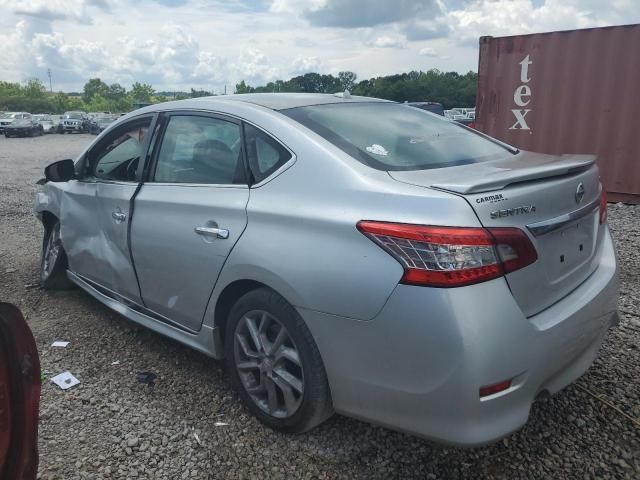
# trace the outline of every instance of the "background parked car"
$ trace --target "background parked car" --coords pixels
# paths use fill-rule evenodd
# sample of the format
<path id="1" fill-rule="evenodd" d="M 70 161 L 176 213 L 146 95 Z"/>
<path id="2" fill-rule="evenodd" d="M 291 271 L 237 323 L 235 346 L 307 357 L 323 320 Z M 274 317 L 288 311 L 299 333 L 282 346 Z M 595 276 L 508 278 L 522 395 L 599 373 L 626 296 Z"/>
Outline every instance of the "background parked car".
<path id="1" fill-rule="evenodd" d="M 46 114 L 42 114 L 40 115 L 35 115 L 34 118 L 42 127 L 44 133 L 52 133 L 56 132 L 57 128 L 57 121 L 54 121 L 54 117 L 50 115 Z"/>
<path id="2" fill-rule="evenodd" d="M 97 116 L 93 118 L 90 122 L 89 129 L 89 133 L 97 135 L 107 128 L 115 119 L 113 116 L 108 116 L 104 115 L 102 116 Z"/>
<path id="3" fill-rule="evenodd" d="M 443 116 L 444 114 L 444 109 L 442 104 L 437 102 L 409 102 L 408 104 L 414 107 L 418 108 Z"/>
<path id="4" fill-rule="evenodd" d="M 81 111 L 69 111 L 64 114 L 60 127 L 58 129 L 58 133 L 85 133 L 89 131 L 89 126 L 90 122 L 86 113 Z"/>
<path id="5" fill-rule="evenodd" d="M 37 437 L 38 429 L 39 403 L 41 384 L 39 358 L 34 338 L 19 309 L 9 303 L 0 303 L 0 480 L 36 480 L 38 463 Z"/>
<path id="6" fill-rule="evenodd" d="M 43 135 L 44 131 L 42 125 L 37 121 L 31 117 L 27 118 L 15 119 L 11 124 L 4 127 L 4 131 L 5 137 L 22 137 Z"/>
<path id="7" fill-rule="evenodd" d="M 55 127 L 55 133 L 61 134 L 63 133 L 62 128 L 62 124 L 64 119 L 64 115 L 57 115 L 53 116 L 53 118 L 54 123 Z"/>
<path id="8" fill-rule="evenodd" d="M 27 118 L 31 118 L 31 114 L 27 112 L 5 112 L 0 118 L 0 133 L 4 133 L 5 128 L 13 123 L 15 120 Z"/>
<path id="9" fill-rule="evenodd" d="M 112 113 L 108 111 L 104 111 L 102 112 L 89 112 L 88 115 L 89 119 L 93 120 L 94 119 L 100 117 L 105 117 L 112 116 Z"/>

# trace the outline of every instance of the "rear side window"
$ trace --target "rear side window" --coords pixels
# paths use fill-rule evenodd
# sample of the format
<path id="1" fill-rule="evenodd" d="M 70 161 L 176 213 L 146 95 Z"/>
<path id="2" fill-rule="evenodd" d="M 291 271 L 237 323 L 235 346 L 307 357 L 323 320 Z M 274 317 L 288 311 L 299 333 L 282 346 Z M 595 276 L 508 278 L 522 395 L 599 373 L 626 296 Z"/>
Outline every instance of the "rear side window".
<path id="1" fill-rule="evenodd" d="M 247 184 L 242 157 L 240 125 L 222 119 L 189 115 L 187 116 L 171 116 L 167 126 L 158 155 L 153 181 L 171 183 L 218 184 Z"/>
<path id="2" fill-rule="evenodd" d="M 277 141 L 262 131 L 250 125 L 245 124 L 245 139 L 247 147 L 247 156 L 252 173 L 256 183 L 261 181 L 269 176 L 284 164 L 291 158 L 291 153 Z"/>
<path id="3" fill-rule="evenodd" d="M 299 122 L 341 149 L 357 160 L 373 168 L 386 171 L 431 169 L 487 161 L 507 155 L 511 152 L 502 145 L 443 118 L 414 107 L 396 103 L 364 102 L 360 103 L 328 104 L 288 109 L 280 112 Z"/>

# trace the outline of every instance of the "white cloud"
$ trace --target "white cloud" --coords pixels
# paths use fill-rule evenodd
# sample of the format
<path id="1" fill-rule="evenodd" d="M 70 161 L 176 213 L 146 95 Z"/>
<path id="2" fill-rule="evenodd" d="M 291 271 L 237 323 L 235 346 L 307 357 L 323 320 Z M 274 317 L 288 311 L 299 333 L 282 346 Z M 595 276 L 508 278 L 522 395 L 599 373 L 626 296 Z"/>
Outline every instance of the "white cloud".
<path id="1" fill-rule="evenodd" d="M 290 75 L 298 75 L 310 72 L 321 72 L 326 70 L 326 66 L 324 64 L 319 58 L 318 56 L 308 56 L 298 55 L 291 64 Z"/>
<path id="2" fill-rule="evenodd" d="M 418 54 L 421 56 L 426 56 L 433 57 L 438 56 L 438 55 L 434 48 L 430 47 L 424 47 L 419 50 Z"/>
<path id="3" fill-rule="evenodd" d="M 640 2 L 636 0 L 610 0 L 604 9 L 600 0 L 547 0 L 537 7 L 529 0 L 341 0 L 272 0 L 267 3 L 212 0 L 0 0 L 0 80 L 22 81 L 35 76 L 45 81 L 47 68 L 53 69 L 54 89 L 79 90 L 87 79 L 98 76 L 108 83 L 117 82 L 128 85 L 135 81 L 150 82 L 159 90 L 188 90 L 192 87 L 218 90 L 244 80 L 253 85 L 314 71 L 326 73 L 352 69 L 362 78 L 419 69 L 434 68 L 464 72 L 477 68 L 478 37 L 485 35 L 506 35 L 626 23 L 640 22 Z"/>
<path id="4" fill-rule="evenodd" d="M 93 6 L 97 6 L 103 9 L 107 8 L 106 4 L 100 1 L 82 0 L 21 0 L 13 1 L 6 0 L 3 3 L 12 8 L 13 12 L 20 15 L 24 15 L 51 20 L 62 20 L 60 19 L 72 20 L 84 23 L 90 23 L 90 18 L 88 12 L 88 7 Z"/>
<path id="5" fill-rule="evenodd" d="M 235 77 L 244 79 L 250 83 L 262 82 L 276 79 L 278 71 L 271 63 L 265 54 L 258 48 L 250 47 L 243 50 L 235 62 L 230 64 L 230 68 Z"/>
<path id="6" fill-rule="evenodd" d="M 376 0 L 312 0 L 304 2 L 296 0 L 273 0 L 270 7 L 273 12 L 280 13 L 297 13 L 314 25 L 320 26 L 345 28 L 362 27 L 370 27 L 398 22 L 417 17 L 429 17 L 438 15 L 442 12 L 439 0 L 396 0 L 392 1 Z"/>
<path id="7" fill-rule="evenodd" d="M 462 41 L 477 44 L 479 37 L 484 35 L 503 36 L 558 30 L 590 27 L 607 24 L 601 10 L 594 15 L 586 6 L 588 2 L 579 2 L 575 0 L 546 0 L 542 6 L 535 8 L 530 0 L 495 0 L 470 3 L 465 9 L 450 12 L 447 17 L 458 39 Z"/>
<path id="8" fill-rule="evenodd" d="M 26 22 L 23 20 L 18 22 L 13 30 L 5 34 L 0 33 L 0 43 L 2 50 L 0 57 L 0 76 L 6 77 L 2 80 L 15 80 L 20 78 L 24 65 L 24 60 L 28 55 L 24 47 L 26 40 Z"/>
<path id="9" fill-rule="evenodd" d="M 376 38 L 371 41 L 367 42 L 368 45 L 379 48 L 405 48 L 407 44 L 405 37 L 397 36 L 383 35 Z"/>

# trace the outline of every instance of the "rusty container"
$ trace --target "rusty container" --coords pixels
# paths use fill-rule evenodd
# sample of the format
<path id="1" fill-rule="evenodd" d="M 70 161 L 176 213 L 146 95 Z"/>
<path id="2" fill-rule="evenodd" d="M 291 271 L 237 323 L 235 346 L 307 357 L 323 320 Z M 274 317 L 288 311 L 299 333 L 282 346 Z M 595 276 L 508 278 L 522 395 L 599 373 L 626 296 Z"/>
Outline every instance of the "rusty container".
<path id="1" fill-rule="evenodd" d="M 525 150 L 554 154 L 597 153 L 602 178 L 610 201 L 640 202 L 640 24 L 516 36 L 480 38 L 479 73 L 476 112 L 476 128 L 488 134 Z"/>

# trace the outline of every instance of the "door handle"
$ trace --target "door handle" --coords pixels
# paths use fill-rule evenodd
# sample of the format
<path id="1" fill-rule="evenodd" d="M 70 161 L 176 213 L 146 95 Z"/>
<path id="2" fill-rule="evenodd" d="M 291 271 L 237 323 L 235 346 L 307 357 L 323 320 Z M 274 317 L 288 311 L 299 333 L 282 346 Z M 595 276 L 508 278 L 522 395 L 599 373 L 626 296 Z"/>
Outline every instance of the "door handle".
<path id="1" fill-rule="evenodd" d="M 119 211 L 113 211 L 112 214 L 112 218 L 118 223 L 124 222 L 126 220 L 127 216 L 126 214 L 118 210 Z"/>
<path id="2" fill-rule="evenodd" d="M 214 227 L 209 227 L 199 226 L 194 228 L 195 233 L 200 235 L 218 238 L 221 239 L 228 239 L 229 235 L 229 231 L 225 229 L 222 229 Z"/>

